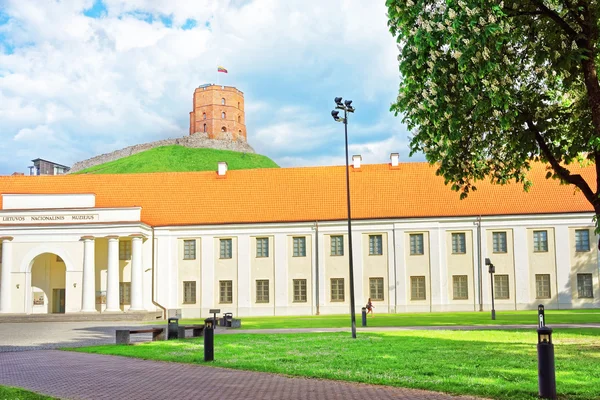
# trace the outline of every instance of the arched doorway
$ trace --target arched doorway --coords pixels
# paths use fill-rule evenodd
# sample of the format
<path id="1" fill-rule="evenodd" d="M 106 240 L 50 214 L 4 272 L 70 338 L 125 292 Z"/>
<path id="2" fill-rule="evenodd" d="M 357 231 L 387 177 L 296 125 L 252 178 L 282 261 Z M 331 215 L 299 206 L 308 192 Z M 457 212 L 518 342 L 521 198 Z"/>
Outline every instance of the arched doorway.
<path id="1" fill-rule="evenodd" d="M 32 313 L 65 313 L 66 297 L 66 267 L 64 262 L 59 255 L 51 253 L 43 253 L 34 258 L 31 265 L 31 277 Z"/>

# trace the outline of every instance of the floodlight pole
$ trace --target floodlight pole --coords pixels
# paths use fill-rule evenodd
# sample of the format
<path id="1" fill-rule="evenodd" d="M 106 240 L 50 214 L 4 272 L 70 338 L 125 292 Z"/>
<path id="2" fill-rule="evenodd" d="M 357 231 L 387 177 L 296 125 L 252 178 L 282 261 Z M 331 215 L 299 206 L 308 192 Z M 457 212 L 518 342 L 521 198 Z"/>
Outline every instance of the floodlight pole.
<path id="1" fill-rule="evenodd" d="M 346 164 L 346 181 L 347 197 L 348 219 L 348 230 L 349 252 L 349 267 L 350 301 L 352 338 L 356 339 L 355 297 L 354 292 L 353 256 L 352 243 L 351 214 L 350 184 L 349 179 L 349 163 L 348 140 L 348 112 L 352 113 L 356 110 L 352 106 L 352 100 L 347 100 L 342 103 L 342 98 L 337 96 L 334 100 L 336 104 L 336 109 L 331 112 L 333 119 L 337 122 L 344 122 L 345 140 Z M 335 110 L 344 110 L 344 118 L 339 117 L 339 111 Z"/>
<path id="2" fill-rule="evenodd" d="M 353 259 L 352 239 L 351 218 L 351 205 L 350 194 L 349 171 L 348 135 L 347 124 L 348 126 L 348 115 L 347 110 L 345 107 L 344 110 L 345 143 L 346 159 L 346 172 L 347 194 L 348 222 L 349 257 L 350 303 L 352 338 L 356 339 L 355 303 L 354 288 Z"/>

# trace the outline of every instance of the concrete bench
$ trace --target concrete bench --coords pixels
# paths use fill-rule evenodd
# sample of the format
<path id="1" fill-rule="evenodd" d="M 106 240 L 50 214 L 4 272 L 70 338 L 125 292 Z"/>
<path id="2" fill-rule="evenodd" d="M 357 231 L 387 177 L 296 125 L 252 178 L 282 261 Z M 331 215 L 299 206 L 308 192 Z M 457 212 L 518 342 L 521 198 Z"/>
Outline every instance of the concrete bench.
<path id="1" fill-rule="evenodd" d="M 181 338 L 185 338 L 185 331 L 188 330 L 192 330 L 192 337 L 199 337 L 203 336 L 203 332 L 206 326 L 202 325 L 195 325 L 181 326 L 181 324 L 178 328 L 178 337 Z"/>
<path id="2" fill-rule="evenodd" d="M 150 328 L 146 329 L 124 330 L 116 330 L 116 344 L 130 344 L 131 342 L 130 338 L 131 334 L 148 333 L 152 333 L 152 341 L 165 340 L 165 336 L 166 328 Z"/>

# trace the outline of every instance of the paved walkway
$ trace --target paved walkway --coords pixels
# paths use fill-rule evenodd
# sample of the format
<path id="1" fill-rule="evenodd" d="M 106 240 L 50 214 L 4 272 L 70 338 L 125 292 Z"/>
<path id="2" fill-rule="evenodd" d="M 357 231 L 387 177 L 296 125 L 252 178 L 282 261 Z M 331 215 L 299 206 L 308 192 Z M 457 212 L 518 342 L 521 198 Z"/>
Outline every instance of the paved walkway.
<path id="1" fill-rule="evenodd" d="M 32 323 L 0 323 L 0 352 L 48 349 L 67 347 L 74 347 L 89 346 L 115 343 L 115 330 L 139 326 L 140 322 L 118 322 L 87 321 L 83 322 L 54 322 Z M 146 335 L 133 335 L 132 340 L 137 341 L 146 341 L 151 340 L 151 334 Z"/>
<path id="2" fill-rule="evenodd" d="M 197 365 L 160 362 L 113 356 L 66 352 L 55 350 L 32 351 L 0 353 L 0 385 L 16 386 L 61 398 L 74 399 L 217 399 L 231 400 L 246 399 L 308 400 L 335 399 L 345 400 L 374 399 L 457 400 L 475 399 L 471 397 L 462 397 L 418 390 L 302 378 L 292 378 L 273 374 L 233 370 Z"/>

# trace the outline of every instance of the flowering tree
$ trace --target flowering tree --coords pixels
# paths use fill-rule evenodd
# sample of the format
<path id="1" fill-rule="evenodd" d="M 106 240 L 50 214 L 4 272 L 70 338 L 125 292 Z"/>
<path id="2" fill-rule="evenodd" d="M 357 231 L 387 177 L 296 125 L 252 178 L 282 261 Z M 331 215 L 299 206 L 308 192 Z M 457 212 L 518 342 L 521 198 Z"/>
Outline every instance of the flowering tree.
<path id="1" fill-rule="evenodd" d="M 439 172 L 463 198 L 476 189 L 475 181 L 490 177 L 494 183 L 502 184 L 512 180 L 523 183 L 526 190 L 532 184 L 525 177 L 531 161 L 540 161 L 550 163 L 548 175 L 578 188 L 593 206 L 596 216 L 600 216 L 600 87 L 598 77 L 600 0 L 387 0 L 389 28 L 398 41 L 401 81 L 398 99 L 391 109 L 397 114 L 402 113 L 404 121 L 414 133 L 411 143 L 411 153 L 423 150 L 428 161 L 439 163 Z M 568 165 L 576 161 L 595 163 L 597 180 L 594 191 L 580 175 L 570 172 Z"/>

